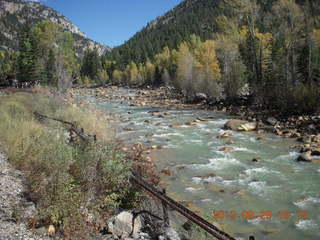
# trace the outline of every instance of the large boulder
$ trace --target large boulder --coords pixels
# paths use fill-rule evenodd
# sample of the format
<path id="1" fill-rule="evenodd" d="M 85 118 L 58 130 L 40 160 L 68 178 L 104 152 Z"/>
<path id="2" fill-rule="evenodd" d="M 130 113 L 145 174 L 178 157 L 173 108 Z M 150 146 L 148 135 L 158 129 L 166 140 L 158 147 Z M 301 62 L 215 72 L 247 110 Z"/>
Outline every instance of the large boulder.
<path id="1" fill-rule="evenodd" d="M 312 159 L 311 151 L 306 151 L 308 152 L 301 153 L 299 157 L 298 156 L 297 161 L 312 162 L 313 158 Z"/>
<path id="2" fill-rule="evenodd" d="M 255 122 L 251 122 L 243 120 L 230 120 L 224 125 L 224 129 L 236 131 L 252 131 L 257 129 L 257 123 Z"/>
<path id="3" fill-rule="evenodd" d="M 132 213 L 125 211 L 121 212 L 121 213 L 109 220 L 108 225 L 108 230 L 114 235 L 120 237 L 127 237 L 131 234 L 132 230 L 132 223 L 133 217 Z M 140 219 L 139 215 L 134 221 L 133 237 L 136 237 L 140 231 L 142 227 L 141 217 Z"/>
<path id="4" fill-rule="evenodd" d="M 266 121 L 267 123 L 273 126 L 277 124 L 277 122 L 278 122 L 276 118 L 272 117 L 268 117 Z"/>

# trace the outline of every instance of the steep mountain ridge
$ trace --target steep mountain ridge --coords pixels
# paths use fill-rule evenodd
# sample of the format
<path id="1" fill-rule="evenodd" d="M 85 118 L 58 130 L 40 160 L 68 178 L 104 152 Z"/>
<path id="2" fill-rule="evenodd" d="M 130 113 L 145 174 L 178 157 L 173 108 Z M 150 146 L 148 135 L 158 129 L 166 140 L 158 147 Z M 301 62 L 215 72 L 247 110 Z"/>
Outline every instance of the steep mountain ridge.
<path id="1" fill-rule="evenodd" d="M 111 50 L 108 46 L 94 41 L 88 38 L 80 29 L 64 16 L 52 9 L 38 2 L 18 0 L 0 0 L 0 48 L 18 49 L 18 35 L 25 24 L 35 24 L 43 20 L 48 20 L 52 22 L 57 23 L 63 26 L 64 30 L 72 33 L 76 44 L 76 51 L 78 55 L 83 55 L 86 50 L 91 49 L 96 49 L 100 55 L 101 55 Z"/>

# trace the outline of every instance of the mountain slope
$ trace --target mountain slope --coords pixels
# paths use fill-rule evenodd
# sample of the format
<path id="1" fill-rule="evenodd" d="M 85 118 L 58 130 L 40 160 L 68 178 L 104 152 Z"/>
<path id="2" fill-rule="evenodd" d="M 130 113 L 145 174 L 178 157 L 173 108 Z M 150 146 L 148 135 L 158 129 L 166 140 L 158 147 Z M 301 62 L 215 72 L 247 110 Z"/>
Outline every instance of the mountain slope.
<path id="1" fill-rule="evenodd" d="M 18 0 L 0 0 L 0 48 L 5 48 L 18 49 L 18 35 L 21 30 L 25 24 L 33 25 L 43 20 L 49 20 L 53 22 L 57 23 L 63 26 L 65 31 L 71 32 L 76 42 L 76 51 L 78 55 L 83 55 L 86 50 L 96 48 L 99 54 L 103 54 L 110 50 L 110 48 L 102 44 L 96 42 L 87 38 L 85 34 L 79 30 L 79 28 L 72 23 L 65 17 L 60 14 L 54 10 L 38 2 L 34 2 Z"/>
<path id="2" fill-rule="evenodd" d="M 164 46 L 168 46 L 171 48 L 175 47 L 192 34 L 195 34 L 199 36 L 203 39 L 207 39 L 211 37 L 214 30 L 215 32 L 214 19 L 218 14 L 218 6 L 221 0 L 185 0 L 176 7 L 164 15 L 151 22 L 144 28 L 124 44 L 116 48 L 114 48 L 111 54 L 111 58 L 120 60 L 120 64 L 123 66 L 132 60 L 136 62 L 144 61 L 147 57 L 152 58 L 155 54 L 160 52 Z"/>
<path id="3" fill-rule="evenodd" d="M 223 1 L 227 6 L 230 2 L 223 0 L 185 0 L 173 9 L 150 23 L 121 46 L 114 48 L 108 56 L 109 58 L 118 62 L 123 69 L 131 60 L 137 63 L 145 61 L 147 58 L 152 59 L 154 55 L 162 51 L 163 47 L 167 46 L 172 49 L 178 46 L 181 42 L 186 40 L 193 34 L 199 35 L 202 40 L 206 40 L 212 38 L 213 34 L 219 30 L 216 24 L 216 18 L 221 15 L 223 10 L 219 6 Z M 260 23 L 263 23 L 266 15 L 270 11 L 273 4 L 276 0 L 257 0 L 262 9 L 263 14 L 258 16 Z M 319 1 L 309 1 L 313 7 L 314 15 L 319 14 Z M 301 5 L 307 2 L 309 0 L 295 0 L 295 2 Z M 224 14 L 228 15 L 228 6 L 224 13 Z"/>

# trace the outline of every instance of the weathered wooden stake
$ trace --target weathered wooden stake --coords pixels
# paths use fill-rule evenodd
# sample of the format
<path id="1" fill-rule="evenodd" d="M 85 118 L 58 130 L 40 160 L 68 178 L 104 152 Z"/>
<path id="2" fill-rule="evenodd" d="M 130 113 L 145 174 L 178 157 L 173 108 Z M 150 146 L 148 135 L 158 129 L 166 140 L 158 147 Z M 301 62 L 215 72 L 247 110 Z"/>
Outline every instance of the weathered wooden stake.
<path id="1" fill-rule="evenodd" d="M 163 200 L 162 202 L 163 210 L 163 214 L 164 224 L 167 226 L 169 226 L 169 222 L 168 209 L 167 205 Z M 166 195 L 166 189 L 163 189 L 162 191 L 163 195 Z"/>

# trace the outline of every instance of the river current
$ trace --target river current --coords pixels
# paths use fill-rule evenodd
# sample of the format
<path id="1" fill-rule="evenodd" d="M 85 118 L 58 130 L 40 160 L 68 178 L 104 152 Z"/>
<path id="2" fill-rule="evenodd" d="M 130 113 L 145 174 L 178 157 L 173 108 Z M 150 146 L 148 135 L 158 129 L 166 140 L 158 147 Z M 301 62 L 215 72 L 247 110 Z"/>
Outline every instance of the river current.
<path id="1" fill-rule="evenodd" d="M 148 146 L 156 145 L 161 146 L 162 150 L 155 150 L 150 154 L 160 169 L 166 169 L 170 174 L 161 174 L 161 183 L 166 186 L 167 193 L 174 199 L 182 202 L 188 207 L 209 220 L 218 222 L 222 229 L 235 237 L 248 239 L 251 234 L 257 239 L 276 240 L 320 239 L 320 163 L 302 163 L 296 161 L 298 154 L 292 147 L 295 143 L 293 139 L 287 139 L 271 134 L 258 134 L 254 132 L 240 132 L 226 131 L 221 128 L 232 116 L 199 110 L 169 110 L 130 106 L 119 102 L 82 96 L 81 100 L 88 101 L 92 105 L 117 117 L 116 124 L 116 135 L 128 143 L 141 142 Z M 197 118 L 208 120 L 199 122 L 192 126 L 185 125 L 174 126 L 178 123 L 192 122 Z M 123 89 L 113 94 L 124 95 L 134 95 L 134 91 Z M 164 116 L 160 117 L 151 115 L 151 111 L 159 111 Z M 226 132 L 233 135 L 228 138 L 216 138 Z M 230 152 L 219 151 L 224 147 L 232 147 Z M 251 160 L 257 158 L 257 163 Z"/>

